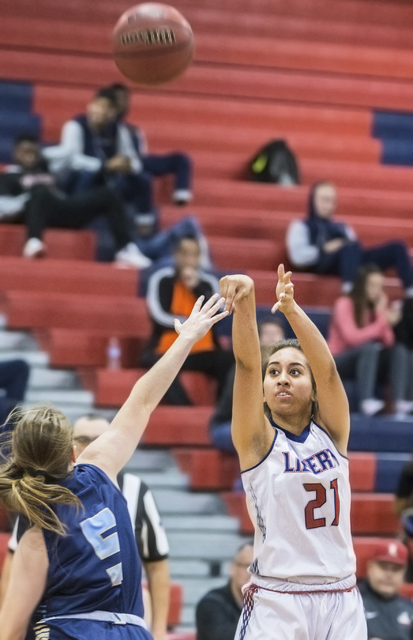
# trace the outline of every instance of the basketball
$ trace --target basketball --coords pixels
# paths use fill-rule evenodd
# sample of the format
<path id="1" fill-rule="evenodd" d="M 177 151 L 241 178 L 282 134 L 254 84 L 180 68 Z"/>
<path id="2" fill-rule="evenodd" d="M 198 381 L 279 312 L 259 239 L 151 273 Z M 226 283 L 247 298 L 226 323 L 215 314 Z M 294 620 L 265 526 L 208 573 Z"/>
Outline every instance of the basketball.
<path id="1" fill-rule="evenodd" d="M 112 48 L 114 61 L 121 73 L 127 78 L 139 84 L 152 85 L 161 84 L 172 80 L 182 74 L 192 61 L 194 50 L 194 38 L 192 30 L 186 19 L 173 7 L 158 3 L 143 3 L 135 6 L 123 13 L 114 28 L 112 38 Z"/>

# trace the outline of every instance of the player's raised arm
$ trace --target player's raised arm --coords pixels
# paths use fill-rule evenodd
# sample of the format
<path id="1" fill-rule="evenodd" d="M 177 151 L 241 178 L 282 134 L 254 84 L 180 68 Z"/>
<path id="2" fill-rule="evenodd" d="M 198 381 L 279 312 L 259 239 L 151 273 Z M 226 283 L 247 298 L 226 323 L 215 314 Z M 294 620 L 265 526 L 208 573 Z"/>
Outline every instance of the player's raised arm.
<path id="1" fill-rule="evenodd" d="M 300 344 L 312 370 L 317 387 L 317 395 L 319 410 L 319 415 L 314 417 L 328 432 L 341 453 L 346 453 L 348 441 L 350 424 L 348 400 L 333 358 L 325 340 L 316 326 L 294 300 L 294 287 L 291 281 L 291 272 L 286 272 L 281 264 L 278 269 L 278 281 L 276 292 L 278 301 L 274 306 L 272 311 L 279 309 L 286 317 Z"/>
<path id="2" fill-rule="evenodd" d="M 197 300 L 191 314 L 183 324 L 176 320 L 175 329 L 179 335 L 173 344 L 157 363 L 135 384 L 129 397 L 114 419 L 109 429 L 96 440 L 88 446 L 78 459 L 77 463 L 91 463 L 101 468 L 110 477 L 114 479 L 132 455 L 148 422 L 151 413 L 159 403 L 180 369 L 194 344 L 198 341 L 210 330 L 213 325 L 227 315 L 228 311 L 218 312 L 224 301 L 216 294 L 202 306 L 203 296 Z"/>
<path id="3" fill-rule="evenodd" d="M 260 461 L 267 452 L 271 444 L 272 438 L 272 430 L 264 416 L 263 409 L 263 397 L 260 348 L 256 318 L 254 283 L 250 277 L 243 275 L 232 275 L 221 278 L 220 285 L 221 294 L 226 300 L 226 307 L 229 312 L 234 312 L 232 335 L 233 339 L 233 347 L 236 364 L 236 370 L 234 387 L 232 423 L 232 438 L 239 457 L 242 471 L 246 469 Z"/>

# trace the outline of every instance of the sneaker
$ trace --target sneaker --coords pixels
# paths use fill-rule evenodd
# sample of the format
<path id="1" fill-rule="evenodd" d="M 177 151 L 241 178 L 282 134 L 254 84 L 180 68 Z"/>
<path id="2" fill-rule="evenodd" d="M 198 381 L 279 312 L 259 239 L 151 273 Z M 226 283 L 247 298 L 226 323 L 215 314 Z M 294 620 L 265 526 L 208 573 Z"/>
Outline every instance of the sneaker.
<path id="1" fill-rule="evenodd" d="M 192 195 L 191 191 L 184 189 L 179 189 L 174 191 L 173 197 L 173 201 L 175 205 L 182 206 L 188 204 L 192 199 Z"/>
<path id="2" fill-rule="evenodd" d="M 152 262 L 149 258 L 144 255 L 134 243 L 129 243 L 128 245 L 116 253 L 115 257 L 117 266 L 133 267 L 139 269 L 144 269 L 150 266 Z"/>
<path id="3" fill-rule="evenodd" d="M 398 416 L 406 416 L 412 412 L 413 410 L 413 401 L 401 400 L 397 400 L 395 403 L 395 411 Z"/>
<path id="4" fill-rule="evenodd" d="M 381 400 L 374 398 L 369 398 L 361 402 L 361 412 L 365 415 L 369 416 L 373 416 L 380 412 L 385 406 L 385 402 Z"/>
<path id="5" fill-rule="evenodd" d="M 27 258 L 35 258 L 42 257 L 45 252 L 45 245 L 42 241 L 37 238 L 30 238 L 26 243 L 23 249 L 23 256 Z"/>

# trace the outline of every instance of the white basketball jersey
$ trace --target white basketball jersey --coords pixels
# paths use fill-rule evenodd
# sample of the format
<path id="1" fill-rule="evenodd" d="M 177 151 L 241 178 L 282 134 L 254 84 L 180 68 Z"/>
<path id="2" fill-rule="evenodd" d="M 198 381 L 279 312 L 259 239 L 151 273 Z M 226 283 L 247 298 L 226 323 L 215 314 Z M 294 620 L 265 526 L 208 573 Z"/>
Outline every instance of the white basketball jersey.
<path id="1" fill-rule="evenodd" d="M 299 437 L 276 426 L 273 444 L 268 454 L 258 465 L 242 473 L 242 478 L 247 497 L 247 505 L 255 526 L 254 562 L 250 569 L 254 581 L 260 583 L 259 578 L 287 580 L 291 582 L 310 584 L 335 582 L 355 573 L 355 560 L 350 527 L 350 507 L 351 497 L 349 481 L 348 460 L 338 452 L 328 434 L 312 421 Z"/>

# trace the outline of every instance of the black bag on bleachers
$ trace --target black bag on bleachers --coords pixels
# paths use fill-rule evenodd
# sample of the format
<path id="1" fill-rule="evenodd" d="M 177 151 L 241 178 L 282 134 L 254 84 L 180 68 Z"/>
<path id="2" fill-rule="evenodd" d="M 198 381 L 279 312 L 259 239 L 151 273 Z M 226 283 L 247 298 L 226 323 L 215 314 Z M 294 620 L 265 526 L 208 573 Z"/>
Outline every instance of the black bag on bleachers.
<path id="1" fill-rule="evenodd" d="M 300 184 L 300 177 L 298 164 L 295 155 L 284 140 L 278 139 L 269 142 L 259 150 L 250 163 L 249 170 L 251 180 L 259 182 L 273 183 L 288 186 Z"/>

